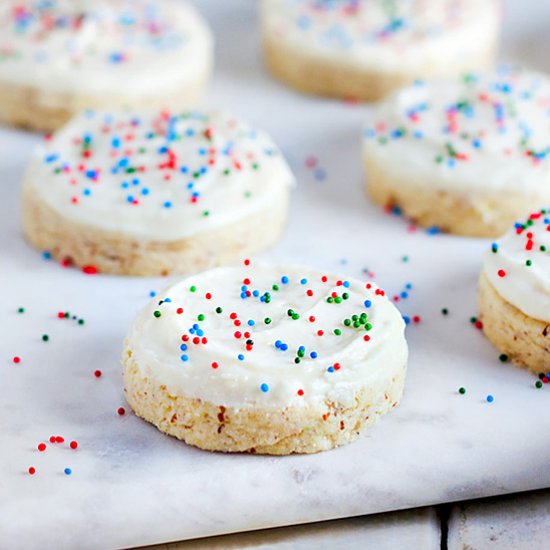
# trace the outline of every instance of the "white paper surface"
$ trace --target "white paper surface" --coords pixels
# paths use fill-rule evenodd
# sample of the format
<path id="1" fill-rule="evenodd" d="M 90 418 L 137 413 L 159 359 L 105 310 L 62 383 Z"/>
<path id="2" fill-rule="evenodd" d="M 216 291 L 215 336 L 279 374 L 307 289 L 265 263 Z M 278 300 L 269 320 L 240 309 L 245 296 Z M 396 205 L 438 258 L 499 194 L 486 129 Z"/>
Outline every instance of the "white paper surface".
<path id="1" fill-rule="evenodd" d="M 405 396 L 400 407 L 356 444 L 318 455 L 281 458 L 221 455 L 199 451 L 168 437 L 130 414 L 122 394 L 119 358 L 123 336 L 135 312 L 149 297 L 150 290 L 160 291 L 168 281 L 85 275 L 44 260 L 22 240 L 19 224 L 19 186 L 29 155 L 39 136 L 7 129 L 0 129 L 0 487 L 0 548 L 106 548 L 123 547 L 375 512 L 550 486 L 550 441 L 545 435 L 550 425 L 550 386 L 536 391 L 533 375 L 499 362 L 498 354 L 468 320 L 475 312 L 475 289 L 482 256 L 489 241 L 408 232 L 405 221 L 385 214 L 371 204 L 363 193 L 359 143 L 365 108 L 301 96 L 275 83 L 262 68 L 253 0 L 204 0 L 196 2 L 214 27 L 218 40 L 217 72 L 204 106 L 226 108 L 269 131 L 283 150 L 298 176 L 289 225 L 282 242 L 261 257 L 267 261 L 304 263 L 361 277 L 367 268 L 392 296 L 411 283 L 410 297 L 398 303 L 404 315 L 420 315 L 422 322 L 407 329 L 411 357 Z M 505 39 L 505 59 L 523 59 L 535 68 L 548 69 L 550 8 L 537 1 L 509 0 Z M 67 442 L 38 453 L 36 446 L 51 435 L 62 435 Z M 327 176 L 320 182 L 304 161 L 313 155 Z M 57 312 L 67 310 L 86 320 L 85 325 L 57 318 Z M 67 448 L 70 440 L 78 440 L 77 451 Z M 38 469 L 34 477 L 27 474 L 29 465 Z M 496 400 L 490 405 L 484 400 L 489 392 Z M 129 413 L 122 417 L 116 413 L 124 405 Z M 461 385 L 468 389 L 465 396 L 456 394 Z M 98 380 L 93 375 L 97 368 L 104 374 Z"/>

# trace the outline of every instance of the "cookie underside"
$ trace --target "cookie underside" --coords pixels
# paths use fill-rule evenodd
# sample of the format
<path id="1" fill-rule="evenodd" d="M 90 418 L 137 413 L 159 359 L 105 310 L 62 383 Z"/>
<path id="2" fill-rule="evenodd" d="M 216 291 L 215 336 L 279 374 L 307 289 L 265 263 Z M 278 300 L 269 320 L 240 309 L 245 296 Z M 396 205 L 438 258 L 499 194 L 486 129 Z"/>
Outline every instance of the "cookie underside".
<path id="1" fill-rule="evenodd" d="M 133 356 L 131 349 L 126 348 L 123 356 L 124 380 L 126 399 L 136 414 L 154 425 L 160 430 L 189 444 L 209 451 L 232 452 L 243 452 L 272 455 L 307 454 L 331 449 L 352 442 L 358 438 L 383 415 L 391 411 L 399 402 L 402 396 L 406 370 L 406 365 L 396 373 L 392 373 L 384 382 L 376 387 L 364 388 L 356 397 L 352 404 L 342 405 L 329 401 L 314 406 L 265 409 L 260 407 L 239 408 L 228 407 L 198 399 L 194 399 L 173 391 L 168 387 L 145 376 Z"/>
<path id="2" fill-rule="evenodd" d="M 501 297 L 483 272 L 479 279 L 478 304 L 480 319 L 483 324 L 483 331 L 491 343 L 500 351 L 505 354 L 517 365 L 524 367 L 537 374 L 550 371 L 550 323 L 538 320 L 526 315 L 517 308 Z"/>
<path id="3" fill-rule="evenodd" d="M 93 266 L 100 272 L 109 274 L 143 276 L 164 276 L 174 273 L 185 274 L 192 273 L 220 265 L 229 264 L 251 255 L 272 245 L 279 237 L 286 221 L 288 205 L 288 188 L 282 189 L 278 199 L 262 209 L 237 222 L 206 231 L 175 241 L 158 241 L 135 238 L 73 222 L 63 217 L 48 205 L 37 199 L 27 182 L 23 188 L 22 219 L 24 234 L 29 243 L 39 250 L 48 251 L 56 260 L 67 260 L 72 264 L 80 267 Z"/>

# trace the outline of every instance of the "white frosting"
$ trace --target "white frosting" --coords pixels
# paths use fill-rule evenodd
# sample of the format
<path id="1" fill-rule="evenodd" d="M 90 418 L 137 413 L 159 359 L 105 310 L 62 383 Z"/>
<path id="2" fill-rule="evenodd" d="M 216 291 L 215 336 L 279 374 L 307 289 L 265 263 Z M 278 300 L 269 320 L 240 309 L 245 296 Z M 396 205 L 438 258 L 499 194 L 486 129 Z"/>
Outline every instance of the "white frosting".
<path id="1" fill-rule="evenodd" d="M 417 84 L 401 90 L 372 109 L 368 116 L 364 142 L 365 154 L 376 159 L 391 176 L 404 177 L 417 186 L 463 191 L 467 193 L 492 194 L 501 191 L 521 193 L 543 203 L 550 198 L 550 80 L 539 74 L 504 68 L 495 73 L 483 76 L 468 75 L 450 80 L 435 80 Z"/>
<path id="2" fill-rule="evenodd" d="M 494 0 L 401 0 L 397 1 L 377 0 L 263 0 L 262 11 L 263 26 L 266 37 L 287 44 L 311 55 L 344 64 L 390 72 L 403 72 L 419 76 L 426 73 L 451 74 L 470 66 L 480 54 L 488 51 L 497 40 L 500 23 L 499 4 Z"/>
<path id="3" fill-rule="evenodd" d="M 146 240 L 173 241 L 238 221 L 284 198 L 295 180 L 286 162 L 268 136 L 225 113 L 146 114 L 89 112 L 75 118 L 37 151 L 27 174 L 26 183 L 39 200 L 44 202 L 66 219 L 92 227 Z"/>
<path id="4" fill-rule="evenodd" d="M 517 226 L 498 241 L 486 255 L 484 265 L 484 272 L 487 277 L 500 296 L 530 317 L 546 322 L 550 322 L 550 208 L 543 211 L 532 214 L 527 222 Z"/>
<path id="5" fill-rule="evenodd" d="M 404 321 L 394 305 L 384 296 L 376 293 L 376 285 L 367 291 L 366 284 L 352 278 L 339 286 L 336 281 L 347 281 L 331 274 L 326 282 L 322 282 L 322 273 L 310 269 L 258 266 L 220 268 L 187 278 L 152 301 L 137 316 L 127 336 L 127 346 L 143 375 L 167 386 L 169 391 L 227 406 L 241 407 L 252 406 L 272 407 L 312 404 L 327 400 L 348 404 L 363 388 L 385 388 L 406 365 L 408 352 L 404 334 Z M 180 350 L 182 335 L 197 336 L 188 332 L 196 323 L 204 333 L 208 343 L 196 345 L 188 340 L 186 349 Z M 359 328 L 344 325 L 344 320 L 363 313 L 369 314 Z M 259 297 L 241 298 L 243 281 L 249 278 L 245 291 L 259 291 Z M 350 296 L 339 303 L 326 303 L 334 291 L 340 298 L 344 292 Z M 305 347 L 304 356 L 299 363 L 294 362 L 300 345 Z M 265 292 L 270 292 L 271 302 L 260 301 Z M 231 313 L 236 313 L 241 325 L 235 326 Z M 253 340 L 252 350 L 245 349 L 247 339 Z M 294 320 L 288 313 L 290 308 L 300 317 Z M 289 347 L 285 350 L 276 346 L 277 341 Z M 235 338 L 235 331 L 243 333 L 242 338 Z M 336 335 L 333 329 L 341 329 L 341 335 Z M 366 307 L 365 300 L 371 300 L 371 307 Z M 159 299 L 171 299 L 159 305 Z M 282 282 L 283 277 L 288 277 L 288 283 Z M 365 322 L 372 324 L 366 331 Z M 280 290 L 272 290 L 275 283 Z M 183 313 L 176 313 L 181 306 Z M 201 313 L 205 320 L 198 320 Z M 215 312 L 221 306 L 222 313 Z M 211 299 L 205 297 L 209 291 Z"/>
<path id="6" fill-rule="evenodd" d="M 171 0 L 156 2 L 149 0 L 2 0 L 0 7 L 0 83 L 32 86 L 48 91 L 92 94 L 116 94 L 130 97 L 175 92 L 204 79 L 210 71 L 213 47 L 211 33 L 201 16 L 188 4 Z"/>

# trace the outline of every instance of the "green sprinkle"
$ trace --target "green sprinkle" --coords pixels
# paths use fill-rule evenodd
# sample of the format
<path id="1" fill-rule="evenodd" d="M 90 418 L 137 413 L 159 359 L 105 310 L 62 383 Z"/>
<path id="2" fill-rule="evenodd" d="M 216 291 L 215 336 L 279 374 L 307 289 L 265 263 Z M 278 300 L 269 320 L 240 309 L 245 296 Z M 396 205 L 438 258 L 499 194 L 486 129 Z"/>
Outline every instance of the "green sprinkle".
<path id="1" fill-rule="evenodd" d="M 335 300 L 331 297 L 328 297 L 326 301 L 328 302 L 326 303 L 333 303 L 334 301 Z"/>
<path id="2" fill-rule="evenodd" d="M 45 333 L 42 337 L 42 340 L 45 342 L 49 341 L 49 336 L 46 334 Z"/>
<path id="3" fill-rule="evenodd" d="M 508 362 L 509 358 L 508 355 L 504 354 L 500 354 L 499 356 L 499 360 L 503 363 L 504 363 Z"/>
<path id="4" fill-rule="evenodd" d="M 345 319 L 343 323 L 345 326 L 349 327 L 351 324 L 351 320 L 349 319 Z"/>
<path id="5" fill-rule="evenodd" d="M 18 307 L 18 312 L 19 314 L 23 314 L 25 312 L 25 308 L 21 307 L 19 309 Z"/>
<path id="6" fill-rule="evenodd" d="M 207 210 L 206 210 L 204 211 L 203 212 L 203 217 L 208 217 L 210 214 L 211 213 Z"/>
<path id="7" fill-rule="evenodd" d="M 276 284 L 275 283 L 272 287 L 273 292 L 274 291 L 278 291 L 279 290 L 279 286 Z"/>
<path id="8" fill-rule="evenodd" d="M 335 299 L 334 297 L 334 302 L 338 304 L 340 304 L 342 302 L 342 298 L 340 297 L 336 297 Z"/>
<path id="9" fill-rule="evenodd" d="M 192 285 L 189 290 L 194 293 L 196 290 L 196 286 Z"/>
<path id="10" fill-rule="evenodd" d="M 161 317 L 161 312 L 159 310 L 155 310 L 153 314 L 154 316 L 154 317 L 158 318 Z"/>
<path id="11" fill-rule="evenodd" d="M 526 266 L 528 266 L 528 267 L 532 265 L 532 261 L 530 260 L 526 260 Z"/>
<path id="12" fill-rule="evenodd" d="M 345 300 L 349 299 L 349 294 L 347 293 L 343 293 L 342 298 Z"/>
<path id="13" fill-rule="evenodd" d="M 264 323 L 266 324 L 270 324 L 272 320 L 270 319 L 272 318 L 267 317 L 264 319 Z"/>
<path id="14" fill-rule="evenodd" d="M 449 310 L 447 308 L 443 308 L 441 311 L 441 313 L 445 316 L 449 314 Z"/>
<path id="15" fill-rule="evenodd" d="M 79 319 L 78 322 L 79 325 L 84 325 L 85 323 L 84 319 Z"/>
<path id="16" fill-rule="evenodd" d="M 460 387 L 458 390 L 459 394 L 464 395 L 466 393 L 466 389 L 464 387 Z"/>
<path id="17" fill-rule="evenodd" d="M 542 388 L 543 384 L 540 380 L 537 380 L 535 383 L 535 387 L 538 389 Z"/>
<path id="18" fill-rule="evenodd" d="M 334 330 L 334 334 L 338 336 L 342 334 L 341 330 L 337 328 L 335 329 Z"/>
<path id="19" fill-rule="evenodd" d="M 220 314 L 224 311 L 223 310 L 222 308 L 218 306 L 215 311 L 216 311 L 216 313 Z"/>
<path id="20" fill-rule="evenodd" d="M 197 318 L 199 322 L 200 321 L 204 321 L 205 317 L 205 315 L 203 314 L 199 314 Z"/>
<path id="21" fill-rule="evenodd" d="M 365 329 L 366 331 L 370 331 L 372 328 L 372 324 L 370 323 L 366 323 L 365 325 Z"/>
<path id="22" fill-rule="evenodd" d="M 300 317 L 301 316 L 297 313 L 295 313 L 292 315 L 292 319 L 294 320 L 298 320 Z"/>

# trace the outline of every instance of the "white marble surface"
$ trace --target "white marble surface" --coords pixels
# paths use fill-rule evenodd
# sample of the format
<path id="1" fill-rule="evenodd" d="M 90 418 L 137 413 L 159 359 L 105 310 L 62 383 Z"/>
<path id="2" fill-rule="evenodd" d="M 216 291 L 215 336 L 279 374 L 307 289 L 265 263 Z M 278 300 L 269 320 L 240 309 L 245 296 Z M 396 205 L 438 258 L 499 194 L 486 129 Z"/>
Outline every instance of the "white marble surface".
<path id="1" fill-rule="evenodd" d="M 0 289 L 0 548 L 97 548 L 126 547 L 363 514 L 550 486 L 550 471 L 547 467 L 550 389 L 534 390 L 534 376 L 498 362 L 498 354 L 467 321 L 475 312 L 475 285 L 486 241 L 408 233 L 404 221 L 384 214 L 370 204 L 362 192 L 359 138 L 365 108 L 301 97 L 271 81 L 262 70 L 252 0 L 205 0 L 197 2 L 218 32 L 218 70 L 206 104 L 226 107 L 270 131 L 285 151 L 299 177 L 289 227 L 282 242 L 263 257 L 267 259 L 308 263 L 358 276 L 367 267 L 391 294 L 399 293 L 407 282 L 414 284 L 408 300 L 398 303 L 405 315 L 422 315 L 422 322 L 407 329 L 412 355 L 403 404 L 357 444 L 315 456 L 279 458 L 217 455 L 186 447 L 129 414 L 120 418 L 116 411 L 123 403 L 119 361 L 120 345 L 130 319 L 152 290 L 160 290 L 167 281 L 91 276 L 47 262 L 23 243 L 19 228 L 19 182 L 37 136 L 5 129 L 0 131 Z M 540 69 L 547 62 L 545 49 L 532 46 L 549 42 L 542 4 L 509 0 L 511 17 L 506 38 L 509 57 L 522 56 Z M 79 440 L 78 451 L 51 445 L 43 454 L 35 446 L 52 435 Z M 328 176 L 318 182 L 303 159 L 313 153 Z M 85 326 L 56 319 L 57 310 L 68 310 L 86 319 Z M 25 473 L 30 465 L 38 468 L 35 477 Z M 459 385 L 468 388 L 465 396 L 456 395 Z M 484 402 L 488 392 L 496 396 L 493 404 Z M 95 368 L 104 371 L 100 380 L 93 377 Z M 16 354 L 23 359 L 18 366 L 11 362 Z M 41 342 L 43 333 L 50 334 L 50 342 Z M 440 314 L 444 306 L 451 312 L 446 318 Z M 28 309 L 22 316 L 16 312 L 21 305 Z M 65 467 L 73 469 L 70 477 L 62 474 Z"/>
<path id="2" fill-rule="evenodd" d="M 541 550 L 549 547 L 550 509 L 550 491 L 541 491 L 536 493 L 517 495 L 466 503 L 453 508 L 449 524 L 448 545 L 448 550 L 513 550 L 524 549 Z"/>
<path id="3" fill-rule="evenodd" d="M 318 523 L 250 532 L 149 547 L 143 550 L 324 550 L 342 549 L 351 550 L 394 550 L 398 549 L 417 550 L 440 550 L 441 535 L 440 530 L 440 522 L 433 507 L 412 510 Z"/>

